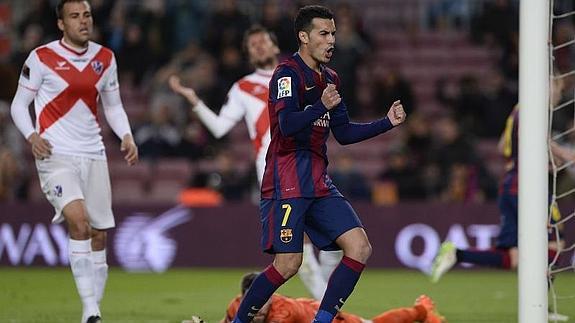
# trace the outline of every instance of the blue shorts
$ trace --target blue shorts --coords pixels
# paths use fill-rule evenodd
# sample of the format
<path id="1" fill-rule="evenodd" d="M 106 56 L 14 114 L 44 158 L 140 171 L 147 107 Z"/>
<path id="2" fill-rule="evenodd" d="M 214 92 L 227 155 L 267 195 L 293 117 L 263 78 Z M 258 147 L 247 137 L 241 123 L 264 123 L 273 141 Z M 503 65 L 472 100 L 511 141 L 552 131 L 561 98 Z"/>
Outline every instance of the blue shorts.
<path id="1" fill-rule="evenodd" d="M 308 235 L 313 244 L 321 250 L 340 250 L 334 240 L 344 233 L 356 227 L 363 227 L 357 215 L 347 200 L 342 197 L 334 197 L 330 196 L 321 198 L 293 198 L 280 200 L 262 199 L 260 203 L 260 212 L 263 232 L 261 241 L 263 250 L 268 253 L 301 253 L 303 249 L 304 232 Z"/>
<path id="2" fill-rule="evenodd" d="M 518 245 L 518 197 L 516 194 L 506 193 L 502 193 L 499 198 L 498 204 L 501 215 L 501 225 L 500 232 L 497 238 L 496 244 L 496 248 L 507 249 L 519 246 Z M 561 214 L 556 204 L 550 205 L 551 214 L 550 223 L 554 224 L 561 220 Z M 561 239 L 562 232 L 555 233 L 552 228 L 548 228 L 548 240 L 553 241 L 557 239 L 557 234 Z"/>
<path id="3" fill-rule="evenodd" d="M 518 243 L 518 199 L 517 195 L 508 193 L 502 193 L 499 198 L 498 204 L 501 216 L 501 225 L 500 232 L 497 238 L 496 245 L 497 248 L 508 249 L 513 247 L 517 247 Z"/>

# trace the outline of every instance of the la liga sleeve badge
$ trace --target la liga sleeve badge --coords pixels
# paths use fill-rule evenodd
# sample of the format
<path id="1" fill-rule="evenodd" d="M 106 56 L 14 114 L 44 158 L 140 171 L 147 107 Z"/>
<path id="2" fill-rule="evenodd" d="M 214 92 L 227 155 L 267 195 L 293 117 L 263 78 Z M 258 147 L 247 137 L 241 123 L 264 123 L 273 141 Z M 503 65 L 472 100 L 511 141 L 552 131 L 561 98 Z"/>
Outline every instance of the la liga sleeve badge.
<path id="1" fill-rule="evenodd" d="M 291 97 L 292 95 L 291 82 L 291 77 L 282 77 L 278 79 L 278 92 L 277 99 L 278 99 L 286 97 Z"/>

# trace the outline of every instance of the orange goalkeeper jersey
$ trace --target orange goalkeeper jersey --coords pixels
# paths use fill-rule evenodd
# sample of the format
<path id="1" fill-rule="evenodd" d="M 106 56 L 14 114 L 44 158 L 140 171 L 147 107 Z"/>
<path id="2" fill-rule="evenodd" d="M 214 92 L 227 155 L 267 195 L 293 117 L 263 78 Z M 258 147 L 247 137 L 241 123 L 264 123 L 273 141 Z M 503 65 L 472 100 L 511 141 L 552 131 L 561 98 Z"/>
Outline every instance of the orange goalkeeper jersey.
<path id="1" fill-rule="evenodd" d="M 271 304 L 266 319 L 266 323 L 291 323 L 312 322 L 319 307 L 320 303 L 316 300 L 305 298 L 299 298 L 295 299 L 276 294 L 274 294 L 271 299 Z M 341 312 L 336 317 L 333 321 L 340 323 L 361 323 L 362 319 L 358 316 Z M 229 305 L 226 313 L 227 319 L 230 323 L 235 316 L 239 307 L 241 300 L 241 296 L 236 296 Z"/>

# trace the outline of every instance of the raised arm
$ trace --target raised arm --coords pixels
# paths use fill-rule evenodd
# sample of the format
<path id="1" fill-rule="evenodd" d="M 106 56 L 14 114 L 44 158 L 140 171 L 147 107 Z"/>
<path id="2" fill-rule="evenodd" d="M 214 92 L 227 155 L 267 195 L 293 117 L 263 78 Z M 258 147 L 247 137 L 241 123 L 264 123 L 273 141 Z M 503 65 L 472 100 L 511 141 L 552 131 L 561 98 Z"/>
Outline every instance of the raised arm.
<path id="1" fill-rule="evenodd" d="M 350 122 L 346 107 L 344 103 L 341 103 L 331 114 L 330 126 L 336 140 L 343 145 L 351 144 L 363 141 L 383 133 L 405 122 L 406 114 L 400 101 L 398 100 L 393 103 L 388 112 L 386 117 L 369 123 L 356 123 Z"/>
<path id="2" fill-rule="evenodd" d="M 212 134 L 216 138 L 220 138 L 227 134 L 245 115 L 245 109 L 238 99 L 239 90 L 235 84 L 229 92 L 226 103 L 221 108 L 219 115 L 215 113 L 200 100 L 193 88 L 183 86 L 179 77 L 172 75 L 169 80 L 169 85 L 174 92 L 183 96 L 189 102 L 192 107 L 192 111 L 198 116 L 200 120 Z"/>

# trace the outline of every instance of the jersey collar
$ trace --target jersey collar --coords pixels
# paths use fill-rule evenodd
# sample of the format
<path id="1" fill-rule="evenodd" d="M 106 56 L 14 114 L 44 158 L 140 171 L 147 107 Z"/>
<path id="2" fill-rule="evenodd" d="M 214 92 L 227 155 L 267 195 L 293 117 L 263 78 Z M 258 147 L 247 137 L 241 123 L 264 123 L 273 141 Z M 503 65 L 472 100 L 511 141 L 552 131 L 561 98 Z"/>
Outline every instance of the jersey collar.
<path id="1" fill-rule="evenodd" d="M 60 46 L 61 46 L 66 50 L 78 56 L 82 56 L 83 55 L 88 51 L 89 47 L 89 42 L 87 47 L 84 49 L 80 50 L 76 49 L 69 45 L 65 43 L 63 37 L 59 42 Z"/>
<path id="2" fill-rule="evenodd" d="M 260 75 L 268 77 L 271 77 L 273 75 L 274 69 L 269 69 L 269 70 L 258 68 L 257 68 L 255 72 Z"/>

